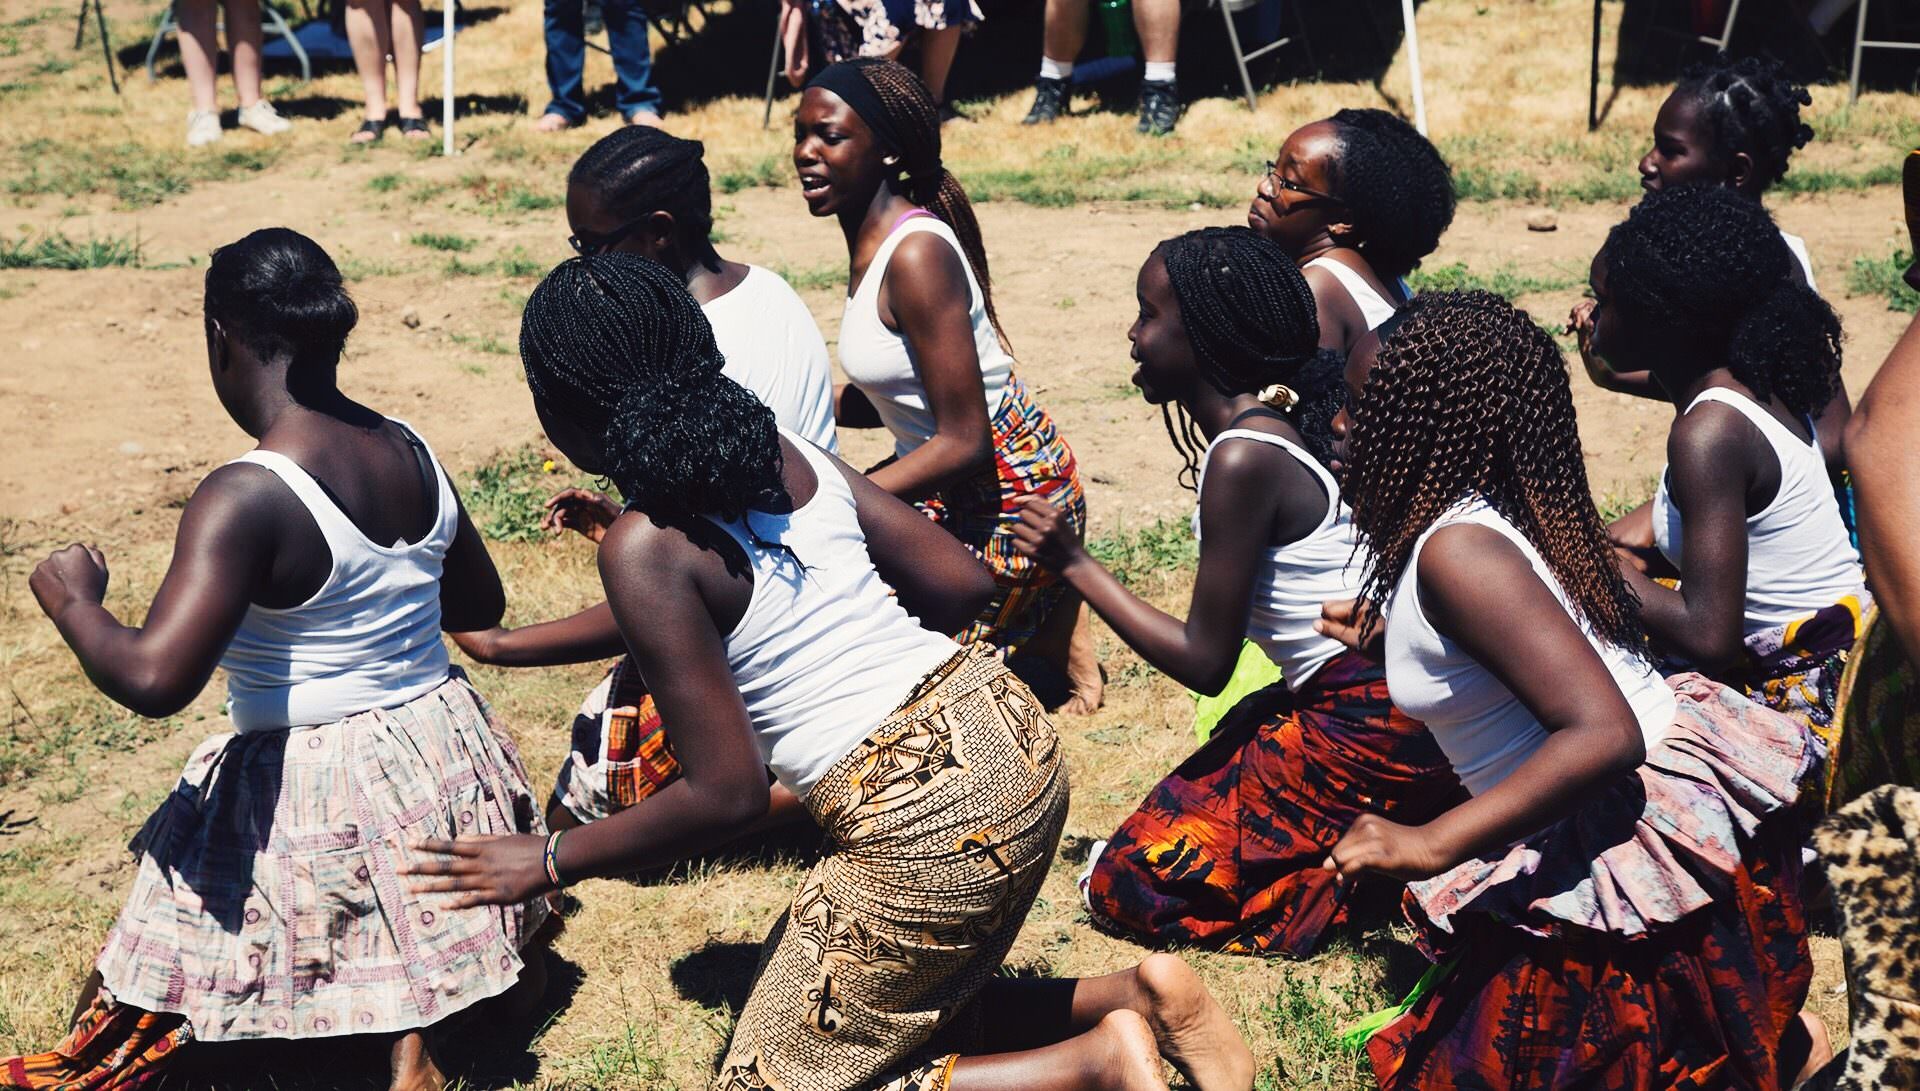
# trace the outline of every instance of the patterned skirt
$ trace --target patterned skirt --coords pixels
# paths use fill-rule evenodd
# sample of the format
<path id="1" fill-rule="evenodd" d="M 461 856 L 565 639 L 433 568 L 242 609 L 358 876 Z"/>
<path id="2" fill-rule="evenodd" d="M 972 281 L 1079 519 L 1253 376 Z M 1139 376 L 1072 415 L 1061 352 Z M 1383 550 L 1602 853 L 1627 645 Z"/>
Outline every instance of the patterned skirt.
<path id="1" fill-rule="evenodd" d="M 1827 806 L 1835 811 L 1885 784 L 1920 789 L 1920 674 L 1907 656 L 1897 634 L 1877 609 L 1872 609 L 1862 623 L 1862 634 L 1842 676 L 1835 704 L 1833 731 L 1839 741 L 1833 757 Z"/>
<path id="2" fill-rule="evenodd" d="M 1345 922 L 1369 886 L 1342 888 L 1335 874 L 1320 865 L 1357 816 L 1371 812 L 1405 823 L 1423 823 L 1465 798 L 1450 766 L 1423 725 L 1402 715 L 1390 702 L 1381 666 L 1348 653 L 1325 664 L 1296 694 L 1280 683 L 1250 694 L 1222 718 L 1209 741 L 1157 786 L 1117 830 L 1093 867 L 1086 898 L 1094 915 L 1116 929 L 1158 944 L 1191 944 L 1250 954 L 1310 955 L 1328 929 Z"/>
<path id="3" fill-rule="evenodd" d="M 1778 1045 L 1806 999 L 1812 974 L 1799 891 L 1803 816 L 1793 808 L 1805 782 L 1820 775 L 1822 744 L 1804 725 L 1696 674 L 1669 678 L 1680 700 L 1675 724 L 1641 766 L 1572 815 L 1499 855 L 1476 859 L 1408 888 L 1405 903 L 1424 953 L 1453 967 L 1429 992 L 1367 1043 L 1374 1073 L 1381 1088 L 1469 1087 L 1491 1089 L 1779 1088 Z"/>
<path id="4" fill-rule="evenodd" d="M 944 1091 L 954 1062 L 978 1030 L 973 1000 L 1000 967 L 1046 876 L 1067 816 L 1068 776 L 1055 733 L 1038 701 L 987 649 L 969 648 L 929 674 L 901 706 L 814 785 L 802 802 L 828 835 L 828 847 L 767 939 L 757 977 L 713 1086 L 718 1091 L 776 1088 L 801 1091 Z"/>
<path id="5" fill-rule="evenodd" d="M 914 31 L 969 27 L 985 20 L 975 0 L 805 0 L 811 54 L 823 65 L 857 57 L 892 57 L 905 43 Z"/>
<path id="6" fill-rule="evenodd" d="M 991 421 L 995 466 L 920 503 L 923 511 L 981 557 L 995 578 L 997 592 L 973 623 L 954 638 L 964 644 L 983 642 L 1002 648 L 1017 648 L 1030 639 L 1067 589 L 1056 576 L 1015 550 L 1015 528 L 1019 523 L 1018 497 L 1034 493 L 1046 497 L 1064 513 L 1078 534 L 1086 530 L 1086 504 L 1074 454 L 1059 434 L 1050 416 L 1034 401 L 1023 382 L 1012 377 L 1001 406 Z"/>
<path id="7" fill-rule="evenodd" d="M 584 700 L 573 722 L 570 751 L 558 773 L 551 801 L 583 823 L 609 817 L 652 795 L 680 776 L 681 769 L 659 713 L 641 675 L 628 657 L 621 657 Z"/>
<path id="8" fill-rule="evenodd" d="M 1865 590 L 1804 618 L 1751 634 L 1745 640 L 1745 674 L 1742 687 L 1749 698 L 1800 720 L 1818 735 L 1832 754 L 1837 742 L 1834 725 L 1837 694 L 1849 655 L 1864 628 L 1864 619 L 1873 602 Z"/>

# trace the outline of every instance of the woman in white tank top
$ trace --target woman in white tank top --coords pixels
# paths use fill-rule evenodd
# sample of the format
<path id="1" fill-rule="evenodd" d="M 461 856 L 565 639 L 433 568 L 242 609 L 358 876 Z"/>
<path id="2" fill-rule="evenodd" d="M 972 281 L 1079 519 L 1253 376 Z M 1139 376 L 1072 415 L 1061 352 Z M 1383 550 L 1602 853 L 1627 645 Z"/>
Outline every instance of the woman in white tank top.
<path id="1" fill-rule="evenodd" d="M 1208 228 L 1162 242 L 1138 274 L 1139 314 L 1131 330 L 1134 385 L 1163 412 L 1199 489 L 1194 525 L 1202 547 L 1188 617 L 1176 618 L 1141 600 L 1095 561 L 1049 503 L 1031 498 L 1023 515 L 1021 548 L 1061 574 L 1134 650 L 1185 686 L 1211 694 L 1227 685 L 1244 639 L 1254 641 L 1281 670 L 1283 681 L 1248 695 L 1227 713 L 1203 748 L 1160 783 L 1096 854 L 1082 885 L 1090 908 L 1107 925 L 1156 943 L 1200 944 L 1238 952 L 1304 957 L 1314 953 L 1328 929 L 1346 924 L 1356 893 L 1319 866 L 1341 833 L 1361 814 L 1385 814 L 1407 822 L 1423 822 L 1453 802 L 1460 788 L 1430 735 L 1388 701 L 1381 667 L 1315 630 L 1324 602 L 1356 596 L 1362 567 L 1336 479 L 1306 450 L 1292 411 L 1302 398 L 1340 398 L 1337 362 L 1322 361 L 1312 293 L 1285 251 L 1246 228 Z"/>
<path id="2" fill-rule="evenodd" d="M 1651 545 L 1628 570 L 1648 633 L 1666 658 L 1744 688 L 1749 696 L 1804 720 L 1828 741 L 1840 676 L 1869 603 L 1861 567 L 1826 472 L 1812 418 L 1840 383 L 1839 323 L 1829 307 L 1793 276 L 1793 258 L 1761 206 L 1723 187 L 1675 187 L 1652 193 L 1612 233 L 1593 265 L 1593 343 L 1602 356 L 1621 367 L 1648 370 L 1679 412 L 1668 441 L 1668 461 L 1651 505 L 1622 519 L 1614 535 L 1629 545 Z M 1678 590 L 1656 583 L 1649 575 L 1678 578 Z"/>
<path id="3" fill-rule="evenodd" d="M 1108 977 L 1072 984 L 1074 1003 L 1049 1007 L 1057 984 L 1010 981 L 996 974 L 1046 876 L 1066 818 L 1069 784 L 1059 739 L 1032 695 L 987 648 L 964 649 L 932 629 L 956 627 L 994 591 L 992 578 L 971 553 L 908 506 L 826 454 L 778 430 L 769 411 L 723 373 L 708 324 L 677 278 L 658 265 L 623 253 L 565 262 L 529 298 L 521 342 L 528 383 L 550 440 L 581 468 L 611 477 L 628 503 L 601 543 L 600 567 L 610 606 L 636 665 L 647 679 L 682 768 L 681 778 L 621 813 L 542 838 L 436 841 L 420 846 L 439 860 L 417 870 L 420 890 L 465 892 L 455 904 L 512 903 L 584 878 L 660 866 L 728 840 L 763 817 L 770 801 L 766 770 L 799 799 L 830 841 L 774 933 L 713 1087 L 845 1091 L 883 1086 L 1087 1088 L 1083 1074 L 1118 1055 L 1130 1058 L 1104 1087 L 1135 1087 L 1167 1057 L 1204 1088 L 1251 1087 L 1253 1060 L 1230 1021 L 1183 963 L 1166 956 Z M 981 1012 L 987 1038 L 964 1050 L 1017 1040 L 1027 1052 L 994 1056 L 931 1049 L 934 1034 L 963 1009 Z M 1191 1029 L 1172 1030 L 1173 1010 L 1196 1012 Z M 1143 1000 L 1164 984 L 1166 1001 Z"/>
<path id="4" fill-rule="evenodd" d="M 205 311 L 213 383 L 224 408 L 260 446 L 206 478 L 183 512 L 174 559 L 141 627 L 122 626 L 100 603 L 108 572 L 97 549 L 71 545 L 35 569 L 31 587 L 89 674 L 108 696 L 145 716 L 172 716 L 194 699 L 218 665 L 227 672 L 233 732 L 206 739 L 189 759 L 177 787 L 136 838 L 137 873 L 127 903 L 103 946 L 70 1035 L 54 1054 L 0 1061 L 0 1071 L 30 1071 L 40 1087 L 153 1077 L 190 1042 L 392 1035 L 394 1087 L 438 1086 L 442 1079 L 421 1031 L 515 986 L 523 968 L 521 951 L 545 915 L 539 899 L 512 899 L 507 910 L 453 908 L 411 892 L 400 875 L 410 837 L 540 833 L 537 804 L 513 746 L 460 672 L 450 670 L 440 631 L 492 626 L 505 605 L 497 574 L 444 471 L 410 428 L 355 403 L 334 386 L 338 358 L 358 314 L 331 259 L 307 237 L 271 228 L 214 251 L 207 273 Z"/>
<path id="5" fill-rule="evenodd" d="M 1413 1001 L 1366 1043 L 1381 1088 L 1558 1089 L 1724 1083 L 1783 1090 L 1824 1061 L 1811 1016 L 1799 1017 L 1812 974 L 1799 889 L 1805 822 L 1795 800 L 1820 778 L 1823 749 L 1808 728 L 1696 673 L 1662 679 L 1652 670 L 1635 605 L 1590 496 L 1564 360 L 1551 336 L 1498 296 L 1472 292 L 1421 295 L 1383 345 L 1371 334 L 1348 360 L 1349 410 L 1335 425 L 1349 440 L 1346 483 L 1358 536 L 1371 552 L 1365 597 L 1384 606 L 1386 678 L 1397 705 L 1425 721 L 1473 797 L 1422 826 L 1366 816 L 1352 826 L 1327 860 L 1345 878 L 1380 873 L 1411 880 L 1406 906 L 1421 949 L 1439 965 Z"/>
<path id="6" fill-rule="evenodd" d="M 911 71 L 891 61 L 861 59 L 827 66 L 806 88 L 795 116 L 794 160 L 811 215 L 837 217 L 848 247 L 850 284 L 839 339 L 840 361 L 851 383 L 840 392 L 837 416 L 842 427 L 886 427 L 895 439 L 895 456 L 869 471 L 875 483 L 923 510 L 976 553 L 996 576 L 997 593 L 956 639 L 1040 654 L 1068 676 L 1073 693 L 1066 710 L 1091 713 L 1100 704 L 1102 682 L 1089 635 L 1075 630 L 1080 608 L 1057 579 L 1012 548 L 1019 496 L 1047 494 L 1084 530 L 1085 502 L 1076 461 L 1053 421 L 1017 376 L 993 306 L 986 254 L 978 223 L 961 185 L 941 163 L 940 126 L 933 100 Z"/>
<path id="7" fill-rule="evenodd" d="M 1261 178 L 1247 216 L 1249 227 L 1279 244 L 1302 267 L 1317 302 L 1321 346 L 1345 356 L 1362 335 L 1383 323 L 1410 295 L 1403 278 L 1436 248 L 1454 213 L 1451 171 L 1432 144 L 1402 119 L 1379 109 L 1346 109 L 1289 133 Z"/>

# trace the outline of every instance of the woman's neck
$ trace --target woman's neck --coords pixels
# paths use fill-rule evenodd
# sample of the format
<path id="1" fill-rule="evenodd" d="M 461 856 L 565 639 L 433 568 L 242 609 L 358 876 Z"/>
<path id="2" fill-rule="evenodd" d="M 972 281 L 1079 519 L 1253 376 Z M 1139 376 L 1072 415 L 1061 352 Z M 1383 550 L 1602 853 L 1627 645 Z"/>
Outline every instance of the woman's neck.
<path id="1" fill-rule="evenodd" d="M 901 218 L 918 207 L 906 195 L 895 190 L 891 185 L 883 184 L 876 191 L 872 199 L 863 208 L 846 210 L 839 214 L 842 230 L 847 242 L 852 272 L 856 280 L 862 276 L 879 248 Z"/>
<path id="2" fill-rule="evenodd" d="M 1181 398 L 1180 402 L 1210 444 L 1222 432 L 1228 429 L 1234 421 L 1250 412 L 1267 409 L 1253 394 L 1225 395 L 1203 383 L 1199 383 L 1194 390 Z"/>
<path id="3" fill-rule="evenodd" d="M 1295 258 L 1296 264 L 1302 267 L 1315 260 L 1341 250 L 1352 250 L 1335 240 L 1328 234 L 1322 233 L 1302 248 Z"/>

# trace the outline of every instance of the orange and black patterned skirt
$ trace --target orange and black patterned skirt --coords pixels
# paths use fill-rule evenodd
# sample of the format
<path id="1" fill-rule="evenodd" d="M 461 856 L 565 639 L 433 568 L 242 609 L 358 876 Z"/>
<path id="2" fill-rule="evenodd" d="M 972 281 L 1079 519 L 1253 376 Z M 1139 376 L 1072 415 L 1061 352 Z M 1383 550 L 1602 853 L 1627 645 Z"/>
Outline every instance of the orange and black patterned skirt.
<path id="1" fill-rule="evenodd" d="M 1210 740 L 1158 785 L 1114 834 L 1093 868 L 1086 896 L 1091 911 L 1111 927 L 1156 943 L 1197 945 L 1247 954 L 1310 955 L 1328 929 L 1347 921 L 1359 899 L 1382 893 L 1365 885 L 1343 888 L 1321 863 L 1358 816 L 1371 812 L 1407 824 L 1423 823 L 1465 797 L 1450 766 L 1427 730 L 1392 707 L 1381 666 L 1349 653 L 1327 663 L 1295 693 L 1280 683 L 1247 696 L 1223 717 Z"/>
<path id="2" fill-rule="evenodd" d="M 49 1052 L 0 1060 L 0 1086 L 37 1091 L 134 1091 L 156 1085 L 168 1063 L 192 1039 L 191 1026 L 178 1014 L 150 1012 L 120 1004 L 102 991 L 78 1017 L 65 1040 Z"/>

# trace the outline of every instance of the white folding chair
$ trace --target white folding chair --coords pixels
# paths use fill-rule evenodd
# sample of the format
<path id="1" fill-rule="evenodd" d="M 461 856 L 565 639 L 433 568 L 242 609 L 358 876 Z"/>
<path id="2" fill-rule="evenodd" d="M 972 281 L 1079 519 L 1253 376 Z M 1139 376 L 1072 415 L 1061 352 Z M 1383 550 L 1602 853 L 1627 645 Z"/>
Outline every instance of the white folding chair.
<path id="1" fill-rule="evenodd" d="M 1237 12 L 1256 8 L 1262 0 L 1208 0 L 1209 5 L 1219 10 L 1222 16 L 1230 49 L 1234 56 L 1245 97 L 1251 110 L 1257 110 L 1257 99 L 1249 71 L 1249 63 L 1269 54 L 1295 41 L 1297 36 L 1283 33 L 1276 40 L 1250 51 L 1244 51 L 1234 17 Z M 1302 0 L 1270 0 L 1283 5 L 1282 19 L 1286 10 L 1292 10 L 1298 29 L 1297 38 L 1308 53 L 1311 65 L 1311 47 L 1306 38 L 1304 25 L 1296 5 Z"/>
<path id="2" fill-rule="evenodd" d="M 1859 0 L 1856 27 L 1856 38 L 1852 56 L 1849 104 L 1857 100 L 1860 88 L 1860 76 L 1863 50 L 1871 49 L 1920 50 L 1920 42 L 1888 40 L 1868 40 L 1866 36 L 1869 0 Z"/>
<path id="3" fill-rule="evenodd" d="M 263 29 L 285 39 L 299 64 L 302 82 L 311 80 L 311 66 L 308 54 L 284 18 L 271 4 L 262 2 Z M 146 56 L 145 69 L 150 83 L 156 79 L 155 61 L 161 44 L 168 31 L 177 31 L 178 25 L 173 4 L 169 3 L 159 20 Z"/>

